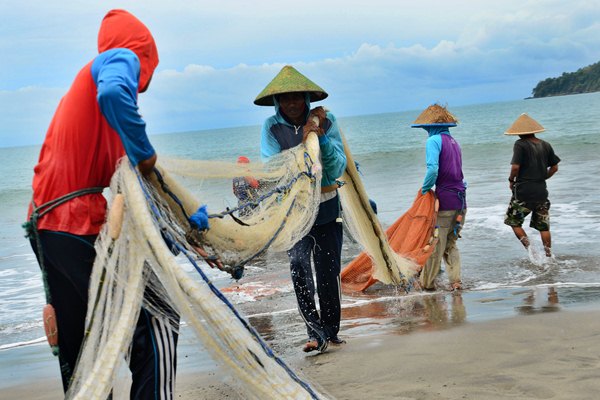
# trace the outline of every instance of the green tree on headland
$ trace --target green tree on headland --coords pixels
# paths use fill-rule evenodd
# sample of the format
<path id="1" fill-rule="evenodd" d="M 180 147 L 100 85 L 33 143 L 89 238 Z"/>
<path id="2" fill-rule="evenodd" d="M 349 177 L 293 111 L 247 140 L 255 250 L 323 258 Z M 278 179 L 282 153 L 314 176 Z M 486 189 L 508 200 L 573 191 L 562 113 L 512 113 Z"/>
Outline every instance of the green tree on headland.
<path id="1" fill-rule="evenodd" d="M 600 91 L 600 62 L 579 69 L 575 72 L 569 73 L 563 73 L 560 77 L 554 78 L 548 78 L 538 83 L 532 91 L 533 98 L 563 95 L 585 93 Z"/>

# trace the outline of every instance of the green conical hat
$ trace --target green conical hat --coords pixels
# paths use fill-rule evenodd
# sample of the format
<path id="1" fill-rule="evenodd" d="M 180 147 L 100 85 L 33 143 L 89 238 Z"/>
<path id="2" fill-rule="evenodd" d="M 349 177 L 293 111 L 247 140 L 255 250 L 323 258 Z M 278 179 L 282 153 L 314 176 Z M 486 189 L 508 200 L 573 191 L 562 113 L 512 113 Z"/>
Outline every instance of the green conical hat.
<path id="1" fill-rule="evenodd" d="M 274 106 L 273 96 L 277 94 L 299 92 L 309 92 L 311 103 L 325 99 L 328 95 L 324 90 L 299 72 L 293 67 L 286 64 L 277 75 L 254 100 L 254 104 L 264 106 Z"/>

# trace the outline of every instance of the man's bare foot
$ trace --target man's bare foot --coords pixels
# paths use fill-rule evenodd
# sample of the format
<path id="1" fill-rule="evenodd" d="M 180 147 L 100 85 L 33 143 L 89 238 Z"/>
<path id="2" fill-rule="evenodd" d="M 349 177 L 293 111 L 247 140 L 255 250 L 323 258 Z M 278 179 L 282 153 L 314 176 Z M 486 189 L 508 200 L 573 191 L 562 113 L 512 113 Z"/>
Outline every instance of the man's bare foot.
<path id="1" fill-rule="evenodd" d="M 319 344 L 318 340 L 314 339 L 310 339 L 303 347 L 303 351 L 309 353 L 307 352 L 317 351 L 321 353 L 325 352 L 328 346 L 328 342 L 324 341 L 323 343 Z"/>

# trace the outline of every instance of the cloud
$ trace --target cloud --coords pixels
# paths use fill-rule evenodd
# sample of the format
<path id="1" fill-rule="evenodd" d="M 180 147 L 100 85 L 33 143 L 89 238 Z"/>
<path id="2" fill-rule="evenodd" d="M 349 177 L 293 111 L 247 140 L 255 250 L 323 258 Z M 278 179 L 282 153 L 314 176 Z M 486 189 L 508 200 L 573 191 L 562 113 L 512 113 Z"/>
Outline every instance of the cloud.
<path id="1" fill-rule="evenodd" d="M 0 91 L 0 121 L 2 121 L 0 128 L 0 146 L 5 147 L 41 143 L 56 106 L 64 91 L 64 89 L 37 87 L 27 87 L 12 91 Z"/>
<path id="2" fill-rule="evenodd" d="M 272 1 L 255 2 L 251 8 L 240 1 L 202 7 L 176 2 L 169 8 L 163 8 L 163 2 L 153 1 L 132 10 L 154 30 L 162 59 L 148 92 L 140 96 L 140 109 L 152 134 L 245 125 L 258 125 L 272 112 L 272 108 L 254 106 L 253 99 L 286 63 L 291 63 L 331 95 L 323 103 L 339 116 L 420 109 L 435 101 L 456 105 L 519 99 L 528 96 L 538 81 L 597 62 L 600 51 L 600 9 L 589 1 L 533 1 L 481 2 L 459 1 L 448 4 L 431 1 L 401 3 L 376 0 L 368 4 L 355 2 L 310 3 L 301 10 L 276 7 Z M 95 55 L 88 43 L 94 43 L 99 21 L 105 10 L 78 8 L 72 12 L 82 20 L 75 23 L 78 35 L 70 33 L 66 41 L 55 37 L 49 42 L 44 42 L 42 35 L 12 26 L 26 41 L 25 50 L 15 51 L 14 63 L 1 63 L 0 74 L 14 78 L 1 80 L 0 103 L 0 146 L 33 143 L 40 143 L 59 98 L 65 92 L 78 69 Z M 43 28 L 53 32 L 72 29 L 66 18 L 48 18 Z M 0 48 L 10 50 L 19 46 L 4 35 L 10 28 L 1 28 Z M 39 51 L 41 56 L 25 51 L 38 41 L 52 44 Z M 46 9 L 53 17 L 57 11 Z M 305 34 L 298 35 L 300 26 Z M 28 73 L 19 75 L 20 68 Z"/>

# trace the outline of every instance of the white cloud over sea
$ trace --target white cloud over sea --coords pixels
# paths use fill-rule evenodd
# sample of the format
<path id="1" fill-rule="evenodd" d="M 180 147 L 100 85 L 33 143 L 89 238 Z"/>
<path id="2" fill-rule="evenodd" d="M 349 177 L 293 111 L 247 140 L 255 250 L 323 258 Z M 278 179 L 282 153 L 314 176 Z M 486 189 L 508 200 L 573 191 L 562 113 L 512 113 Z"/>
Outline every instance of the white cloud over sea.
<path id="1" fill-rule="evenodd" d="M 96 36 L 101 18 L 111 8 L 127 8 L 149 26 L 157 41 L 161 60 L 149 91 L 140 96 L 140 107 L 151 133 L 162 133 L 244 125 L 258 125 L 273 110 L 252 105 L 253 99 L 285 63 L 293 65 L 329 92 L 330 96 L 323 104 L 340 116 L 419 109 L 435 101 L 457 105 L 520 99 L 529 96 L 537 81 L 600 61 L 600 8 L 595 1 L 459 1 L 445 2 L 428 0 L 419 2 L 374 0 L 369 2 L 339 1 L 318 2 L 256 1 L 191 2 L 175 1 L 115 1 L 91 2 L 66 0 L 53 5 L 39 1 L 10 1 L 0 4 L 0 48 L 3 58 L 0 68 L 0 146 L 40 143 L 58 101 L 79 69 L 95 55 Z"/>

